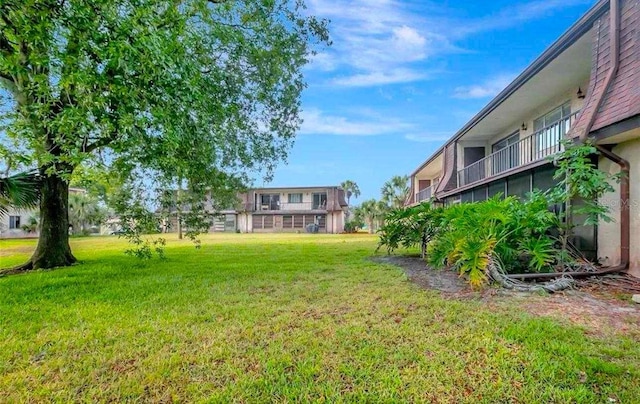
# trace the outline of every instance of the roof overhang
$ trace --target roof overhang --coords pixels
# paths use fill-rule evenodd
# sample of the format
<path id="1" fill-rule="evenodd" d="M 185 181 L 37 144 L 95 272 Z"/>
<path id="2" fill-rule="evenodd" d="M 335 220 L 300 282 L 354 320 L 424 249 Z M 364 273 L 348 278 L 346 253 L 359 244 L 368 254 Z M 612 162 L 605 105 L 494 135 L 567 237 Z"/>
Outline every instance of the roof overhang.
<path id="1" fill-rule="evenodd" d="M 420 179 L 429 179 L 439 175 L 442 171 L 443 163 L 443 153 L 439 153 L 435 155 L 429 161 L 424 164 L 417 170 L 412 175 Z"/>
<path id="2" fill-rule="evenodd" d="M 467 127 L 465 132 L 460 134 L 459 139 L 488 139 L 513 128 L 514 122 L 527 119 L 532 111 L 536 111 L 552 100 L 563 94 L 574 94 L 580 86 L 585 92 L 590 78 L 592 61 L 592 40 L 591 31 L 587 31 L 535 74 L 522 83 L 484 115 L 471 126 Z"/>
<path id="3" fill-rule="evenodd" d="M 461 129 L 447 142 L 447 144 L 457 140 L 469 131 L 506 101 L 528 82 L 549 65 L 559 56 L 575 44 L 591 30 L 595 21 L 607 11 L 609 7 L 609 0 L 601 0 L 595 5 L 575 23 L 559 38 L 526 68 L 521 74 L 493 99 Z"/>
<path id="4" fill-rule="evenodd" d="M 610 4 L 610 0 L 601 0 L 588 11 L 524 70 L 521 74 L 493 99 L 477 114 L 468 122 L 446 142 L 426 161 L 416 170 L 411 174 L 414 175 L 438 155 L 442 153 L 446 145 L 456 141 L 466 134 L 488 116 L 513 95 L 535 76 L 548 66 L 560 55 L 566 51 L 575 44 L 591 30 L 595 21 L 603 15 L 609 8 Z"/>
<path id="5" fill-rule="evenodd" d="M 440 169 L 442 168 L 443 148 L 442 147 L 437 151 L 411 174 L 411 176 L 415 176 L 420 173 L 424 174 L 424 170 L 437 164 Z"/>

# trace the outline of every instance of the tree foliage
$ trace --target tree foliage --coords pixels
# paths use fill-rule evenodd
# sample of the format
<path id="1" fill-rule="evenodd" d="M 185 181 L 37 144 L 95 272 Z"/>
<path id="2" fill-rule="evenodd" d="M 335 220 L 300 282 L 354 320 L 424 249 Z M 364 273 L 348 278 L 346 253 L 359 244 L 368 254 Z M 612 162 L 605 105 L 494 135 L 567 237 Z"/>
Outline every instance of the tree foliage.
<path id="1" fill-rule="evenodd" d="M 426 202 L 415 206 L 392 210 L 386 215 L 384 227 L 380 230 L 380 240 L 378 250 L 384 245 L 389 253 L 401 247 L 406 248 L 411 248 L 420 245 L 422 258 L 425 257 L 427 244 L 438 233 L 444 208 L 435 206 L 430 203 Z"/>
<path id="2" fill-rule="evenodd" d="M 10 208 L 17 209 L 33 209 L 38 205 L 39 197 L 39 179 L 36 173 L 20 173 L 6 177 L 0 177 L 0 217 L 5 216 Z"/>
<path id="3" fill-rule="evenodd" d="M 584 225 L 596 225 L 601 221 L 608 222 L 612 221 L 609 208 L 601 203 L 600 199 L 606 194 L 614 191 L 612 183 L 619 182 L 621 174 L 610 174 L 598 169 L 596 159 L 600 153 L 589 139 L 583 144 L 575 144 L 569 141 L 565 142 L 563 151 L 554 157 L 554 161 L 557 168 L 554 178 L 560 182 L 549 194 L 554 202 L 564 204 L 568 206 L 566 217 L 584 216 Z"/>
<path id="4" fill-rule="evenodd" d="M 344 190 L 347 204 L 346 219 L 345 228 L 351 219 L 351 211 L 350 200 L 352 196 L 358 198 L 361 194 L 359 187 L 357 183 L 351 180 L 344 180 L 339 186 Z M 358 226 L 349 226 L 349 232 L 357 231 Z"/>
<path id="5" fill-rule="evenodd" d="M 350 203 L 350 199 L 352 196 L 356 198 L 358 198 L 361 194 L 359 187 L 357 183 L 351 180 L 346 180 L 346 181 L 341 182 L 340 187 L 344 190 L 348 206 Z"/>
<path id="6" fill-rule="evenodd" d="M 371 199 L 363 202 L 354 210 L 354 220 L 364 223 L 368 227 L 369 233 L 373 234 L 380 226 L 388 212 L 388 207 L 384 202 Z"/>
<path id="7" fill-rule="evenodd" d="M 480 286 L 486 281 L 491 259 L 498 258 L 507 272 L 536 272 L 551 271 L 557 255 L 556 241 L 552 231 L 558 227 L 558 217 L 548 209 L 548 200 L 544 194 L 537 192 L 531 194 L 528 200 L 520 201 L 514 197 L 503 198 L 497 196 L 484 202 L 468 204 L 457 204 L 444 208 L 425 203 L 411 208 L 396 210 L 387 217 L 381 232 L 380 246 L 385 246 L 389 252 L 399 247 L 410 247 L 421 245 L 425 251 L 428 264 L 434 268 L 452 267 L 468 277 L 472 286 Z"/>
<path id="8" fill-rule="evenodd" d="M 73 234 L 82 235 L 89 232 L 88 226 L 98 226 L 105 220 L 107 215 L 105 207 L 101 206 L 97 199 L 95 197 L 82 193 L 72 193 L 69 197 L 69 220 Z"/>
<path id="9" fill-rule="evenodd" d="M 399 208 L 403 207 L 410 193 L 409 178 L 408 176 L 394 176 L 383 185 L 381 192 L 382 201 L 392 208 Z"/>
<path id="10" fill-rule="evenodd" d="M 116 204 L 125 216 L 152 212 L 161 190 L 174 188 L 182 180 L 191 195 L 202 197 L 212 189 L 219 204 L 232 203 L 237 190 L 257 169 L 268 178 L 279 161 L 285 159 L 299 125 L 300 94 L 305 86 L 302 71 L 315 43 L 328 41 L 324 22 L 305 15 L 302 1 L 274 0 L 207 1 L 203 0 L 43 0 L 39 1 L 3 0 L 0 4 L 0 89 L 1 95 L 12 107 L 0 117 L 4 131 L 0 144 L 13 158 L 38 168 L 44 182 L 42 222 L 45 230 L 32 260 L 32 266 L 64 265 L 74 261 L 63 232 L 69 179 L 80 164 L 102 164 L 131 194 Z M 38 256 L 50 255 L 54 248 L 61 251 L 59 259 L 38 260 Z"/>

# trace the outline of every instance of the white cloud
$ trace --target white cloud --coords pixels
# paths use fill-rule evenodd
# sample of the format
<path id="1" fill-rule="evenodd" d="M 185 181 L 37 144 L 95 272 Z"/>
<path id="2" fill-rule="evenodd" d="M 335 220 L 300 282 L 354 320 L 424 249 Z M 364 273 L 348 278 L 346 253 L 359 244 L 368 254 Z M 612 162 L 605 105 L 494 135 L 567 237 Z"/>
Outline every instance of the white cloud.
<path id="1" fill-rule="evenodd" d="M 349 76 L 330 79 L 331 84 L 339 86 L 378 86 L 423 80 L 427 77 L 425 63 L 435 56 L 450 52 L 463 52 L 456 42 L 474 33 L 511 27 L 549 14 L 558 9 L 591 3 L 595 0 L 535 0 L 508 7 L 496 13 L 475 18 L 462 19 L 450 16 L 456 12 L 441 3 L 427 2 L 421 4 L 419 13 L 411 9 L 416 6 L 410 2 L 401 2 L 397 0 L 309 0 L 309 13 L 332 21 L 329 28 L 334 44 L 312 59 L 311 67 L 325 72 L 347 69 Z M 493 89 L 474 88 L 469 91 L 470 97 L 483 97 Z"/>
<path id="2" fill-rule="evenodd" d="M 411 124 L 392 119 L 366 114 L 355 119 L 351 119 L 344 116 L 328 115 L 317 109 L 309 109 L 302 112 L 303 123 L 299 133 L 304 134 L 316 134 L 335 135 L 358 136 L 371 136 L 397 133 L 406 131 L 415 127 Z"/>
<path id="3" fill-rule="evenodd" d="M 332 69 L 344 68 L 351 73 L 347 76 L 329 80 L 331 84 L 341 86 L 376 86 L 422 80 L 426 76 L 415 64 L 424 60 L 449 43 L 445 36 L 422 29 L 424 21 L 421 17 L 406 10 L 406 5 L 395 0 L 309 0 L 309 12 L 314 15 L 331 19 L 329 27 L 334 46 L 329 47 L 320 58 L 313 58 L 311 67 L 327 72 L 327 60 L 330 59 Z"/>
<path id="4" fill-rule="evenodd" d="M 377 71 L 349 76 L 336 78 L 331 81 L 334 84 L 342 86 L 357 87 L 362 87 L 378 85 L 383 85 L 397 83 L 404 83 L 416 81 L 424 79 L 428 77 L 428 75 L 411 69 L 397 69 L 387 72 Z"/>
<path id="5" fill-rule="evenodd" d="M 495 96 L 507 86 L 513 79 L 516 76 L 512 74 L 502 74 L 494 77 L 482 83 L 468 86 L 462 86 L 455 88 L 453 96 L 456 98 L 469 99 L 486 98 Z"/>
<path id="6" fill-rule="evenodd" d="M 337 66 L 337 62 L 334 56 L 328 53 L 324 52 L 320 52 L 311 56 L 310 61 L 310 66 L 318 69 L 324 71 L 331 71 L 335 70 Z"/>

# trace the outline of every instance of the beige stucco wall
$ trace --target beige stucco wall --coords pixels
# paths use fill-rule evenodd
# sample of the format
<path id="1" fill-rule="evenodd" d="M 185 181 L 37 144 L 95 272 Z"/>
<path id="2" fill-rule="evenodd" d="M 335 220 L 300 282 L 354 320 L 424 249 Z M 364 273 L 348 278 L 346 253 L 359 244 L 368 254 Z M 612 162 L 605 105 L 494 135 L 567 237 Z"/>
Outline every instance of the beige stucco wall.
<path id="1" fill-rule="evenodd" d="M 631 166 L 630 179 L 630 199 L 629 203 L 631 220 L 630 259 L 631 272 L 635 275 L 640 277 L 640 139 L 635 139 L 620 144 L 613 148 L 613 152 L 628 160 Z M 620 214 L 619 193 L 619 184 L 612 184 L 616 191 L 602 198 L 601 203 L 611 207 L 611 215 L 615 221 L 611 223 L 600 223 L 598 230 L 598 255 L 606 266 L 620 263 L 620 231 L 619 218 Z M 612 174 L 619 172 L 619 166 L 605 158 L 600 158 L 599 163 L 599 169 Z"/>
<path id="2" fill-rule="evenodd" d="M 251 218 L 252 218 L 251 214 L 249 214 L 242 212 L 243 213 L 238 213 L 237 218 L 237 229 L 239 229 L 241 233 L 251 233 L 253 230 L 252 226 L 253 224 Z"/>
<path id="3" fill-rule="evenodd" d="M 336 211 L 338 212 L 333 212 L 327 216 L 327 232 L 336 234 L 344 232 L 344 225 L 345 211 Z"/>
<path id="4" fill-rule="evenodd" d="M 37 233 L 33 233 L 29 234 L 25 232 L 20 228 L 16 229 L 9 229 L 10 220 L 8 216 L 20 216 L 20 226 L 28 224 L 30 218 L 37 215 L 38 212 L 35 210 L 18 210 L 10 209 L 6 215 L 0 216 L 0 238 L 10 238 L 33 237 L 37 237 Z"/>
<path id="5" fill-rule="evenodd" d="M 577 98 L 577 88 L 569 91 L 559 94 L 539 107 L 529 112 L 525 117 L 521 117 L 513 122 L 509 128 L 489 139 L 485 146 L 487 155 L 491 153 L 491 149 L 492 145 L 519 130 L 520 134 L 520 140 L 533 134 L 534 120 L 569 101 L 571 102 L 571 109 L 572 113 L 582 109 L 585 100 Z M 584 94 L 588 85 L 587 81 L 580 86 Z M 526 131 L 521 131 L 521 126 L 524 121 L 527 127 Z"/>

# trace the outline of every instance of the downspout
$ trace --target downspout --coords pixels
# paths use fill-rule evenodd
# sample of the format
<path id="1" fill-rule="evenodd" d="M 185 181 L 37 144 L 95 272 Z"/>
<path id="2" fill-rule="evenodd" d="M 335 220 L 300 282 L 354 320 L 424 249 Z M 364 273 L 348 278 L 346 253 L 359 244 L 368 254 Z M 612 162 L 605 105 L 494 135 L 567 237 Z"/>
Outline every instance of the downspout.
<path id="1" fill-rule="evenodd" d="M 576 278 L 596 276 L 619 272 L 628 270 L 630 259 L 630 208 L 629 204 L 630 190 L 630 165 L 628 161 L 599 145 L 594 145 L 602 155 L 620 166 L 622 174 L 620 185 L 620 253 L 621 261 L 619 265 L 604 268 L 600 271 L 590 272 L 570 272 L 515 274 L 508 276 L 513 279 L 550 279 L 565 276 L 570 276 Z M 597 118 L 597 113 L 605 100 L 605 96 L 609 91 L 617 74 L 619 67 L 620 0 L 610 0 L 610 36 L 611 40 L 610 51 L 610 58 L 612 66 L 605 80 L 605 87 L 598 95 L 586 126 L 579 137 L 579 142 L 585 142 Z"/>
<path id="2" fill-rule="evenodd" d="M 630 257 L 630 208 L 629 204 L 630 192 L 630 165 L 627 160 L 600 145 L 595 145 L 598 151 L 605 157 L 614 163 L 619 165 L 622 173 L 620 184 L 620 254 L 621 260 L 619 265 L 603 269 L 603 271 L 614 272 L 626 271 L 629 267 Z M 620 46 L 620 0 L 610 0 L 610 36 L 611 40 L 610 51 L 610 58 L 612 66 L 606 78 L 606 84 L 604 89 L 598 96 L 595 107 L 592 112 L 587 125 L 579 138 L 582 143 L 586 140 L 595 122 L 598 112 L 605 100 L 605 96 L 609 91 L 619 70 L 620 54 L 619 50 Z"/>
<path id="3" fill-rule="evenodd" d="M 625 271 L 629 269 L 630 259 L 630 203 L 630 165 L 628 161 L 618 155 L 597 144 L 596 147 L 604 157 L 619 165 L 622 175 L 620 182 L 620 260 L 620 264 L 616 266 L 608 268 L 611 272 Z"/>

